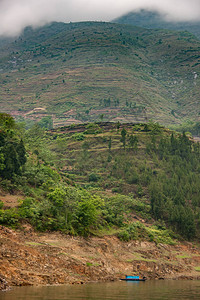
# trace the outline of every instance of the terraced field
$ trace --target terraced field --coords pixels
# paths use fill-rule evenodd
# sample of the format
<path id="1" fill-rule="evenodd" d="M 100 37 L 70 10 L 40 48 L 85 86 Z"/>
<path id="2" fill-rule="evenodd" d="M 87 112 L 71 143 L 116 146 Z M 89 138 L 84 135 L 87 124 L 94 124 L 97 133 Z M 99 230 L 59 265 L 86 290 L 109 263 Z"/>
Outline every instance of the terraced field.
<path id="1" fill-rule="evenodd" d="M 85 23 L 54 23 L 36 30 L 26 29 L 23 35 L 15 41 L 0 47 L 0 74 L 1 86 L 0 101 L 1 111 L 8 112 L 20 120 L 39 120 L 46 116 L 51 116 L 55 127 L 57 126 L 88 121 L 98 121 L 143 122 L 149 119 L 153 119 L 164 124 L 177 124 L 188 119 L 198 121 L 200 112 L 199 103 L 199 91 L 200 41 L 187 32 L 179 33 L 162 30 L 149 30 L 125 25 L 106 23 L 87 22 Z"/>

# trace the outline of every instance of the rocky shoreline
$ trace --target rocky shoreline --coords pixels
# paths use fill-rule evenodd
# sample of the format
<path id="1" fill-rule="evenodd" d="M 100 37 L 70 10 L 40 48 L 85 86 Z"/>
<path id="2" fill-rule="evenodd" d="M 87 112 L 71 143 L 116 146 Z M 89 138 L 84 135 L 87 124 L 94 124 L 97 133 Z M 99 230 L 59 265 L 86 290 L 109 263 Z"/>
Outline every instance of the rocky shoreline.
<path id="1" fill-rule="evenodd" d="M 5 278 L 1 277 L 0 278 L 0 290 L 2 291 L 6 291 L 10 289 L 10 285 L 9 287 L 8 283 Z"/>
<path id="2" fill-rule="evenodd" d="M 174 245 L 157 244 L 143 241 L 122 242 L 114 236 L 94 237 L 86 239 L 79 237 L 72 237 L 57 233 L 36 233 L 29 225 L 25 225 L 21 230 L 15 231 L 0 225 L 0 290 L 6 290 L 11 286 L 69 284 L 80 284 L 89 282 L 106 281 L 113 281 L 118 280 L 128 274 L 136 274 L 147 277 L 147 279 L 200 279 L 200 249 L 191 243 L 182 243 L 178 242 Z"/>

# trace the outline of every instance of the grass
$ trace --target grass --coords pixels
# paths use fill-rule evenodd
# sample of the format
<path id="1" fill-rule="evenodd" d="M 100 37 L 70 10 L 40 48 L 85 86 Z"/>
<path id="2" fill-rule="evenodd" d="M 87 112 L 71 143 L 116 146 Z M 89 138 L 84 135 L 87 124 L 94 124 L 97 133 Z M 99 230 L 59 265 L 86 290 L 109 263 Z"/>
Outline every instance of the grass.
<path id="1" fill-rule="evenodd" d="M 195 271 L 200 272 L 200 267 L 198 266 L 199 267 L 195 267 Z"/>
<path id="2" fill-rule="evenodd" d="M 148 232 L 150 239 L 150 240 L 155 241 L 157 244 L 160 243 L 172 245 L 175 245 L 176 243 L 176 242 L 170 235 L 170 231 L 166 229 L 164 230 L 159 230 L 158 228 L 154 227 L 146 227 L 146 231 Z"/>
<path id="3" fill-rule="evenodd" d="M 60 242 L 48 242 L 47 244 L 51 246 L 59 247 L 60 246 Z"/>
<path id="4" fill-rule="evenodd" d="M 44 246 L 44 244 L 36 242 L 26 242 L 27 245 L 36 246 Z"/>
<path id="5" fill-rule="evenodd" d="M 134 263 L 132 262 L 138 261 L 153 262 L 158 262 L 158 260 L 156 259 L 146 258 L 142 256 L 138 253 L 135 253 L 133 254 L 134 258 L 132 259 L 127 260 L 127 262 Z"/>
<path id="6" fill-rule="evenodd" d="M 176 261 L 169 260 L 171 261 L 167 260 L 166 260 L 162 257 L 157 259 L 151 258 L 146 258 L 141 255 L 138 253 L 133 253 L 134 258 L 130 259 L 126 261 L 130 263 L 135 263 L 133 262 L 138 261 L 150 262 L 159 263 L 163 263 L 172 265 L 177 266 L 178 266 L 178 262 L 175 260 Z"/>
<path id="7" fill-rule="evenodd" d="M 69 254 L 65 252 L 60 252 L 59 255 L 69 256 Z"/>
<path id="8" fill-rule="evenodd" d="M 104 228 L 96 230 L 90 230 L 92 231 L 90 232 L 96 236 L 100 237 L 107 236 L 111 236 L 116 235 L 118 234 L 120 230 L 119 228 L 112 227 L 110 228 Z"/>
<path id="9" fill-rule="evenodd" d="M 99 265 L 101 264 L 97 263 L 86 262 L 86 266 L 88 267 L 92 267 L 92 266 L 96 267 L 101 266 Z"/>
<path id="10" fill-rule="evenodd" d="M 181 254 L 183 255 L 178 255 L 176 256 L 177 258 L 182 259 L 189 258 L 190 260 L 191 256 L 187 254 Z"/>

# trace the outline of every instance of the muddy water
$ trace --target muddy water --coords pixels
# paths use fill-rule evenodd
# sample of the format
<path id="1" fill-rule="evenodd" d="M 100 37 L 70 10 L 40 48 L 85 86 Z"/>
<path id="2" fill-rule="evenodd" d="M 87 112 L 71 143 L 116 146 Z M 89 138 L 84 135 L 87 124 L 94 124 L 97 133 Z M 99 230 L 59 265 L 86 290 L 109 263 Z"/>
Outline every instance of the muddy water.
<path id="1" fill-rule="evenodd" d="M 40 287 L 27 287 L 15 288 L 7 292 L 0 292 L 0 300 L 76 300 L 123 300 L 171 300 L 186 299 L 190 300 L 195 299 L 200 299 L 200 281 L 148 281 L 144 282 L 126 282 L 104 283 L 97 283 L 81 285 L 52 286 Z"/>

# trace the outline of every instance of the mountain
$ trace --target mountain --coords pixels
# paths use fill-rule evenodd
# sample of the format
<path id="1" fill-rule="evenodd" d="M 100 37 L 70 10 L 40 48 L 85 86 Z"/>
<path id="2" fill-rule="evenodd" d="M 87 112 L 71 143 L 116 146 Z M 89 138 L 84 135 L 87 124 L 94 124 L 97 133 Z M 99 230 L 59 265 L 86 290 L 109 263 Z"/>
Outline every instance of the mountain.
<path id="1" fill-rule="evenodd" d="M 114 22 L 122 24 L 127 24 L 146 28 L 153 29 L 166 29 L 178 31 L 187 31 L 195 35 L 199 38 L 200 38 L 200 22 L 194 21 L 196 22 L 182 22 L 168 21 L 164 19 L 163 15 L 159 14 L 160 13 L 153 11 L 141 10 L 138 12 L 131 12 L 118 18 L 114 20 Z"/>
<path id="2" fill-rule="evenodd" d="M 52 116 L 54 126 L 58 126 L 89 121 L 95 121 L 104 120 L 124 122 L 144 122 L 150 119 L 166 124 L 177 124 L 189 119 L 198 121 L 200 112 L 199 99 L 200 41 L 193 35 L 187 32 L 174 32 L 167 30 L 146 29 L 127 25 L 100 22 L 66 23 L 53 23 L 37 29 L 27 28 L 19 38 L 12 42 L 1 47 L 0 52 L 0 74 L 1 86 L 0 101 L 1 111 L 10 113 L 20 120 L 39 120 L 47 116 Z"/>
<path id="3" fill-rule="evenodd" d="M 2 37 L 0 39 L 0 48 L 6 47 L 4 46 L 14 41 L 16 39 L 12 38 Z"/>

